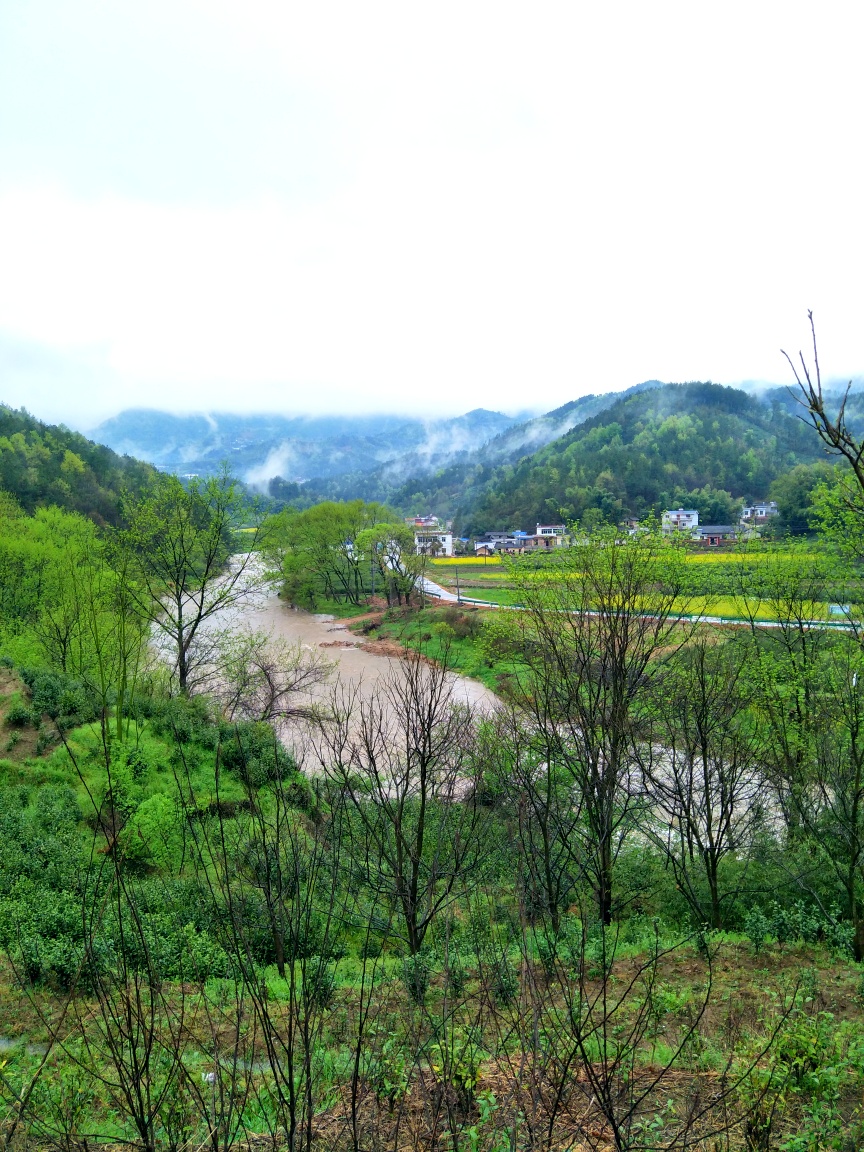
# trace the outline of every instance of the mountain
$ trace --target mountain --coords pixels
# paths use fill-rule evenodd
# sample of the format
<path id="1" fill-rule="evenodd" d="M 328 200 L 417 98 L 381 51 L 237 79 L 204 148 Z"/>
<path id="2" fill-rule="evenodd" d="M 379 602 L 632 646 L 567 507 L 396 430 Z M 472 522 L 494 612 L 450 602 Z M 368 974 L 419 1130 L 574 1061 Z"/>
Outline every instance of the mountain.
<path id="1" fill-rule="evenodd" d="M 456 418 L 425 420 L 390 415 L 302 417 L 217 413 L 180 416 L 155 410 L 129 409 L 97 426 L 92 437 L 120 452 L 136 455 L 164 469 L 184 473 L 211 473 L 226 459 L 235 473 L 252 485 L 263 487 L 275 476 L 294 483 L 360 473 L 410 460 L 410 469 L 427 470 L 440 467 L 456 455 L 474 450 L 515 423 L 513 417 L 479 408 Z"/>
<path id="2" fill-rule="evenodd" d="M 120 492 L 125 488 L 135 491 L 141 488 L 154 471 L 148 464 L 123 456 L 61 425 L 47 425 L 24 411 L 0 405 L 0 488 L 12 494 L 28 514 L 41 506 L 52 504 L 84 514 L 99 524 L 114 523 L 118 520 Z"/>
<path id="3" fill-rule="evenodd" d="M 798 419 L 806 418 L 806 412 L 799 401 L 795 390 L 785 387 L 776 387 L 763 390 L 755 394 L 765 403 L 777 407 Z M 848 426 L 853 435 L 859 438 L 864 437 L 864 390 L 857 384 L 850 389 L 847 399 L 845 414 Z M 846 390 L 830 384 L 823 393 L 829 415 L 835 416 Z"/>
<path id="4" fill-rule="evenodd" d="M 588 394 L 547 413 L 512 426 L 483 445 L 478 456 L 484 463 L 511 458 L 535 450 L 564 435 L 573 428 L 608 408 L 622 399 L 646 390 L 662 387 L 662 382 L 654 380 L 638 384 L 621 392 L 601 394 Z"/>
<path id="5" fill-rule="evenodd" d="M 776 397 L 754 397 L 741 390 L 708 383 L 670 384 L 642 390 L 621 398 L 538 451 L 483 475 L 471 476 L 456 509 L 457 528 L 465 534 L 559 520 L 601 519 L 611 522 L 685 504 L 697 508 L 709 519 L 725 519 L 739 499 L 764 496 L 774 478 L 795 465 L 823 458 L 815 432 L 788 412 Z"/>
<path id="6" fill-rule="evenodd" d="M 473 435 L 465 438 L 462 446 L 458 435 L 438 440 L 445 450 L 430 448 L 431 438 L 421 451 L 413 449 L 374 467 L 301 483 L 285 479 L 284 472 L 268 481 L 267 490 L 278 503 L 306 507 L 318 500 L 359 498 L 384 501 L 409 512 L 421 512 L 433 508 L 440 515 L 449 516 L 477 476 L 484 477 L 490 465 L 517 458 L 548 443 L 624 396 L 662 385 L 657 381 L 648 381 L 622 392 L 584 396 L 548 413 L 517 422 L 490 438 L 483 438 L 484 427 L 472 429 Z M 456 425 L 476 415 L 470 413 L 451 422 Z"/>
<path id="7" fill-rule="evenodd" d="M 546 414 L 520 421 L 482 408 L 451 419 L 425 421 L 391 416 L 337 417 L 236 416 L 228 414 L 181 416 L 131 409 L 100 426 L 94 434 L 115 447 L 144 456 L 163 468 L 206 474 L 227 458 L 236 473 L 283 504 L 306 507 L 320 500 L 361 498 L 385 501 L 408 513 L 432 511 L 455 519 L 457 529 L 466 535 L 496 528 L 529 527 L 539 520 L 601 519 L 613 522 L 684 503 L 698 508 L 703 517 L 719 523 L 729 518 L 741 497 L 764 497 L 775 478 L 795 465 L 823 458 L 816 436 L 802 420 L 789 390 L 778 388 L 755 393 L 708 383 L 670 384 L 650 380 L 622 392 L 584 396 Z M 852 397 L 849 411 L 864 424 L 864 404 Z"/>

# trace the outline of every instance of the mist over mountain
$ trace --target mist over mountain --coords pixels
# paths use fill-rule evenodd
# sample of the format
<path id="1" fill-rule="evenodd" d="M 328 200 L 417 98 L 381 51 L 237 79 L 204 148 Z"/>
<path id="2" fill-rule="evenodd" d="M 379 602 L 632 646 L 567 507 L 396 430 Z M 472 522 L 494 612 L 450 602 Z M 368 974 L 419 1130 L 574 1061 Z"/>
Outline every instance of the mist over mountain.
<path id="1" fill-rule="evenodd" d="M 815 431 L 787 408 L 786 401 L 795 404 L 785 389 L 783 400 L 773 392 L 756 396 L 734 387 L 697 382 L 647 388 L 616 397 L 611 404 L 536 452 L 500 466 L 467 483 L 453 510 L 464 533 L 484 532 L 503 524 L 519 526 L 542 520 L 599 520 L 611 523 L 686 504 L 714 522 L 727 522 L 742 499 L 765 498 L 775 478 L 797 465 L 824 459 L 824 452 Z"/>
<path id="2" fill-rule="evenodd" d="M 423 419 L 387 414 L 360 416 L 289 416 L 274 414 L 199 413 L 180 415 L 158 410 L 135 408 L 126 410 L 96 426 L 88 435 L 117 452 L 145 460 L 164 470 L 208 475 L 227 460 L 236 475 L 263 492 L 275 480 L 295 486 L 315 481 L 334 481 L 338 490 L 366 487 L 363 476 L 374 473 L 373 487 L 396 488 L 413 476 L 430 474 L 463 462 L 501 461 L 539 449 L 624 396 L 660 385 L 652 380 L 625 391 L 603 395 L 588 394 L 543 415 L 510 415 L 478 408 L 453 418 Z"/>
<path id="3" fill-rule="evenodd" d="M 410 459 L 411 469 L 423 471 L 439 468 L 454 457 L 476 449 L 516 423 L 518 418 L 479 408 L 454 418 L 425 420 L 397 415 L 291 417 L 275 414 L 240 415 L 225 413 L 178 415 L 156 410 L 129 409 L 97 426 L 91 433 L 92 438 L 120 453 L 146 460 L 162 469 L 184 473 L 211 474 L 226 460 L 237 475 L 253 486 L 263 489 L 277 476 L 294 483 L 366 472 Z"/>

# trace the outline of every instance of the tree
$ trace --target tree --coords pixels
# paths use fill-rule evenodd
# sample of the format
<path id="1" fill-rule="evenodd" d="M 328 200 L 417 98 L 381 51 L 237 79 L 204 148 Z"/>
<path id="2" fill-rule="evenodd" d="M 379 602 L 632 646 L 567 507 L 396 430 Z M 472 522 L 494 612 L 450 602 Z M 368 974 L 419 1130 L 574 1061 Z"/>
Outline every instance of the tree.
<path id="1" fill-rule="evenodd" d="M 518 707 L 500 708 L 484 742 L 482 752 L 489 778 L 505 797 L 522 859 L 521 894 L 527 919 L 532 922 L 547 915 L 553 934 L 558 936 L 562 916 L 570 904 L 579 870 L 576 848 L 580 840 L 582 804 L 572 773 L 562 766 L 545 739 L 543 729 L 532 724 Z"/>
<path id="2" fill-rule="evenodd" d="M 240 630 L 226 633 L 219 639 L 216 659 L 201 687 L 216 700 L 223 715 L 228 721 L 276 722 L 310 716 L 314 710 L 308 694 L 327 680 L 334 666 L 319 653 L 307 653 L 300 644 L 294 645 L 263 632 L 251 630 Z"/>
<path id="3" fill-rule="evenodd" d="M 808 363 L 803 353 L 798 351 L 801 373 L 789 354 L 781 350 L 794 374 L 799 394 L 797 399 L 807 413 L 807 421 L 815 430 L 830 454 L 842 456 L 851 467 L 858 488 L 864 493 L 864 440 L 859 441 L 850 428 L 847 419 L 847 410 L 851 381 L 839 401 L 836 414 L 832 417 L 828 410 L 828 400 L 823 390 L 812 309 L 808 314 L 812 340 L 813 356 L 812 365 Z"/>
<path id="4" fill-rule="evenodd" d="M 272 518 L 268 525 L 269 556 L 282 573 L 284 593 L 288 599 L 314 607 L 320 599 L 359 604 L 370 589 L 373 580 L 372 569 L 379 561 L 370 554 L 368 543 L 360 543 L 376 525 L 387 524 L 393 532 L 402 524 L 399 517 L 380 504 L 356 500 L 348 502 L 325 501 L 303 511 L 287 510 Z"/>
<path id="5" fill-rule="evenodd" d="M 778 516 L 771 519 L 779 521 L 778 527 L 794 535 L 801 535 L 815 531 L 817 526 L 813 503 L 814 495 L 821 485 L 830 483 L 834 476 L 834 470 L 826 461 L 812 464 L 799 464 L 775 479 L 767 494 L 778 504 Z"/>
<path id="6" fill-rule="evenodd" d="M 811 761 L 805 768 L 782 776 L 781 787 L 786 808 L 792 812 L 808 835 L 821 849 L 820 869 L 825 866 L 832 871 L 843 893 L 845 910 L 853 929 L 853 947 L 856 960 L 864 960 L 864 665 L 859 646 L 843 637 L 820 660 L 817 697 L 811 705 L 816 713 Z"/>
<path id="7" fill-rule="evenodd" d="M 180 692 L 188 694 L 195 677 L 211 656 L 205 627 L 216 615 L 261 590 L 268 578 L 255 553 L 262 539 L 261 509 L 250 503 L 226 470 L 219 475 L 203 482 L 195 479 L 185 486 L 174 476 L 160 475 L 137 501 L 128 498 L 123 502 L 127 526 L 116 534 L 115 543 L 129 578 L 128 583 L 138 613 L 162 636 Z M 236 533 L 246 520 L 253 527 L 243 536 L 243 553 L 235 553 Z"/>
<path id="8" fill-rule="evenodd" d="M 380 523 L 359 535 L 356 543 L 361 556 L 369 558 L 380 578 L 380 586 L 386 591 L 388 603 L 407 604 L 428 564 L 428 555 L 416 551 L 413 530 L 405 524 Z"/>
<path id="9" fill-rule="evenodd" d="M 649 803 L 642 823 L 649 837 L 664 853 L 681 891 L 700 925 L 708 922 L 713 928 L 722 929 L 729 905 L 737 893 L 755 835 L 764 819 L 760 771 L 762 744 L 758 723 L 750 710 L 750 697 L 745 672 L 746 650 L 743 645 L 718 640 L 708 629 L 701 631 L 655 683 L 655 707 L 659 723 L 656 740 L 643 744 Z M 739 881 L 724 886 L 722 871 L 726 861 L 736 861 Z"/>
<path id="10" fill-rule="evenodd" d="M 519 675 L 519 704 L 548 752 L 548 771 L 555 777 L 570 776 L 582 817 L 573 845 L 579 865 L 594 891 L 599 919 L 608 926 L 613 916 L 613 876 L 616 859 L 640 801 L 639 745 L 647 736 L 642 714 L 653 682 L 673 651 L 685 641 L 693 626 L 679 616 L 687 611 L 683 552 L 679 544 L 650 531 L 621 539 L 615 529 L 603 529 L 565 550 L 535 575 L 529 570 L 518 580 L 525 609 L 521 619 L 523 672 Z"/>
<path id="11" fill-rule="evenodd" d="M 355 692 L 334 692 L 331 721 L 323 724 L 315 751 L 322 769 L 343 794 L 349 807 L 345 828 L 348 851 L 357 874 L 388 905 L 397 909 L 402 925 L 401 938 L 411 956 L 419 952 L 432 921 L 460 895 L 466 885 L 477 882 L 488 849 L 487 832 L 490 814 L 479 801 L 480 768 L 472 754 L 474 712 L 454 699 L 454 680 L 445 663 L 430 666 L 419 654 L 406 652 L 406 658 L 363 699 Z"/>

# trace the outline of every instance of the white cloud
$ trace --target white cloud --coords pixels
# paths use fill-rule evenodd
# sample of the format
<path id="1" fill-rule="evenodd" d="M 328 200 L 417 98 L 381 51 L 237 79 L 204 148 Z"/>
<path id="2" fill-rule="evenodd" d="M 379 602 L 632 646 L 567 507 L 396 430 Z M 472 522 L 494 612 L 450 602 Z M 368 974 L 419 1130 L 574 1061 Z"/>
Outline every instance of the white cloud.
<path id="1" fill-rule="evenodd" d="M 18 158 L 0 185 L 0 331 L 75 362 L 97 361 L 89 395 L 57 395 L 54 408 L 101 414 L 135 402 L 175 408 L 458 411 L 473 407 L 552 407 L 585 392 L 624 387 L 645 378 L 784 379 L 778 346 L 805 340 L 805 308 L 816 308 L 827 371 L 840 375 L 864 369 L 858 338 L 862 293 L 857 272 L 864 255 L 856 183 L 855 8 L 733 4 L 709 10 L 688 5 L 333 5 L 188 0 L 134 12 L 126 6 L 101 7 L 80 6 L 72 95 L 109 117 L 99 80 L 112 46 L 128 53 L 129 71 L 115 109 L 118 127 L 165 65 L 164 103 L 153 88 L 153 131 L 123 142 L 125 168 L 81 135 L 93 179 L 86 188 L 42 119 L 33 119 L 46 161 L 41 169 Z M 171 128 L 174 119 L 202 154 L 203 185 L 177 161 L 182 187 L 157 196 L 142 175 L 143 158 L 170 176 L 183 145 Z M 35 62 L 53 35 L 48 4 L 32 3 L 27 44 Z M 24 370 L 4 379 L 5 398 L 27 403 L 28 377 Z M 298 128 L 288 139 L 275 134 L 280 112 Z M 208 93 L 221 109 L 219 131 L 207 119 Z M 88 59 L 98 63 L 89 96 L 82 80 Z M 227 178 L 233 148 L 242 171 Z M 237 102 L 221 105 L 223 83 Z"/>

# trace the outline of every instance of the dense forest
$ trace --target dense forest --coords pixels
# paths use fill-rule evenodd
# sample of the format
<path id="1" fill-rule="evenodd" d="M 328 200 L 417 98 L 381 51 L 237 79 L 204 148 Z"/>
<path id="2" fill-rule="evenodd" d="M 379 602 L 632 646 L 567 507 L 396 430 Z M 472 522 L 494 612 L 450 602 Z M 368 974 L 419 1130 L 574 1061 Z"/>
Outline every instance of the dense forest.
<path id="1" fill-rule="evenodd" d="M 121 490 L 138 491 L 154 472 L 149 465 L 128 457 L 120 457 L 110 449 L 62 426 L 44 424 L 25 411 L 0 405 L 0 487 L 9 494 L 28 512 L 50 505 L 82 513 L 98 524 L 114 524 L 118 521 Z"/>
<path id="2" fill-rule="evenodd" d="M 538 521 L 583 520 L 589 512 L 607 523 L 617 523 L 623 518 L 683 505 L 697 508 L 705 521 L 726 523 L 732 518 L 733 499 L 764 497 L 773 481 L 792 466 L 818 459 L 821 450 L 812 430 L 777 406 L 770 407 L 739 390 L 710 384 L 665 385 L 624 399 L 531 456 L 496 470 L 475 497 L 459 504 L 459 521 L 463 534 L 488 530 L 506 523 L 530 524 Z"/>

